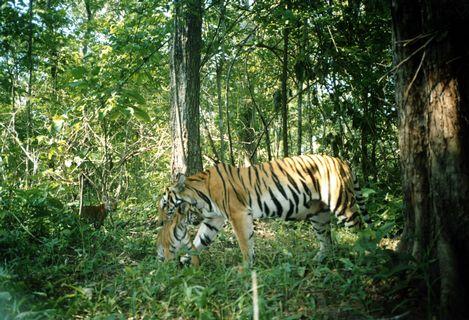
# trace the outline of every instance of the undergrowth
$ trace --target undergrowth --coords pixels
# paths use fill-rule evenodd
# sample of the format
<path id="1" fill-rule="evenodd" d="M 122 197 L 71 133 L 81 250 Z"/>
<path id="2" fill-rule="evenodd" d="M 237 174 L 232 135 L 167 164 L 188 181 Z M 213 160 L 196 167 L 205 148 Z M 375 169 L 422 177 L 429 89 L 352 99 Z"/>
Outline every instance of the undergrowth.
<path id="1" fill-rule="evenodd" d="M 209 249 L 201 254 L 201 268 L 181 267 L 174 262 L 160 263 L 156 257 L 156 240 L 157 228 L 154 205 L 126 203 L 104 227 L 98 230 L 79 220 L 75 211 L 62 203 L 45 190 L 37 189 L 29 191 L 0 190 L 0 258 L 0 319 L 248 319 L 252 317 L 251 269 L 239 269 L 241 258 L 237 243 L 228 226 Z M 333 255 L 321 264 L 312 261 L 318 249 L 312 228 L 306 223 L 272 221 L 256 223 L 256 236 L 255 241 L 256 259 L 253 269 L 257 271 L 260 319 L 372 319 L 403 314 L 418 315 L 417 298 L 414 288 L 421 279 L 418 263 L 383 246 L 383 239 L 387 239 L 387 245 L 394 243 L 400 208 L 399 199 L 370 189 L 367 195 L 375 222 L 374 228 L 356 232 L 335 228 L 333 235 L 337 244 Z"/>

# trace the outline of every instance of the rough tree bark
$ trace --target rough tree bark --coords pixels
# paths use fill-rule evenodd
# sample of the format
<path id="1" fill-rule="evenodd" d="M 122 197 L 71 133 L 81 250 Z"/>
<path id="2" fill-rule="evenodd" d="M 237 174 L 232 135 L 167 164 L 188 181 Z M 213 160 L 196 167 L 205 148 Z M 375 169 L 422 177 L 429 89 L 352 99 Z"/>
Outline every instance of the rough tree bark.
<path id="1" fill-rule="evenodd" d="M 171 129 L 173 146 L 172 151 L 172 172 L 173 178 L 178 173 L 192 174 L 202 170 L 202 164 L 200 146 L 199 109 L 200 85 L 201 41 L 201 34 L 203 9 L 201 0 L 174 0 L 174 24 L 170 71 L 171 75 Z"/>
<path id="2" fill-rule="evenodd" d="M 404 208 L 405 224 L 400 249 L 409 252 L 426 265 L 432 287 L 428 288 L 436 300 L 428 303 L 433 314 L 437 313 L 440 319 L 469 319 L 469 195 L 469 41 L 469 5 L 465 1 L 447 0 L 424 0 L 416 1 L 392 0 L 392 11 L 394 27 L 395 61 L 397 69 L 396 96 L 400 119 L 399 138 L 403 176 Z"/>

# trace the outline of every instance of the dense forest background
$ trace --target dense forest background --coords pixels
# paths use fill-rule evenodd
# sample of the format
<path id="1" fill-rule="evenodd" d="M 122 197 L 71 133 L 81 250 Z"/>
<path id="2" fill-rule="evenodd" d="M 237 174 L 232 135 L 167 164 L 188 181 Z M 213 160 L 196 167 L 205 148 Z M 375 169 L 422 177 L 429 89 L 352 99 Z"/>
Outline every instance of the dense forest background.
<path id="1" fill-rule="evenodd" d="M 169 134 L 170 95 L 169 64 L 172 23 L 171 6 L 165 3 L 87 1 L 77 3 L 38 1 L 31 3 L 5 3 L 2 7 L 2 168 L 2 179 L 13 187 L 56 185 L 72 200 L 77 195 L 79 174 L 84 171 L 100 190 L 112 193 L 121 185 L 123 198 L 134 197 L 145 202 L 159 191 L 163 178 L 168 177 L 170 153 Z M 365 4 L 298 2 L 285 7 L 284 3 L 256 2 L 250 5 L 233 2 L 207 3 L 203 15 L 203 42 L 200 75 L 201 153 L 209 158 L 239 165 L 283 157 L 282 100 L 281 83 L 286 75 L 288 109 L 287 117 L 289 153 L 326 153 L 347 159 L 367 182 L 389 186 L 391 175 L 398 184 L 398 163 L 396 127 L 397 113 L 394 104 L 393 85 L 388 73 L 391 67 L 391 34 L 389 8 L 373 1 Z M 286 74 L 282 73 L 283 63 L 287 68 Z M 288 60 L 284 62 L 284 51 Z"/>
<path id="2" fill-rule="evenodd" d="M 180 84 L 170 76 L 177 22 L 186 20 L 188 12 L 176 10 L 180 1 L 34 0 L 0 2 L 0 317 L 8 319 L 79 318 L 246 318 L 252 315 L 250 275 L 240 274 L 233 267 L 239 257 L 232 232 L 224 232 L 202 260 L 209 261 L 199 269 L 180 269 L 174 264 L 161 264 L 156 260 L 157 200 L 171 180 L 174 166 L 174 145 L 179 143 L 171 126 L 174 121 L 172 90 Z M 319 266 L 311 263 L 317 244 L 308 224 L 262 223 L 257 241 L 261 316 L 266 319 L 333 318 L 367 318 L 396 315 L 430 315 L 436 294 L 429 289 L 428 260 L 416 260 L 408 254 L 393 251 L 403 226 L 400 164 L 398 146 L 398 109 L 395 98 L 391 11 L 387 1 L 218 1 L 181 1 L 201 8 L 196 16 L 201 22 L 200 43 L 191 44 L 200 49 L 198 101 L 197 122 L 197 152 L 205 168 L 217 160 L 238 165 L 248 165 L 294 154 L 323 153 L 347 159 L 359 177 L 375 225 L 359 234 L 344 230 L 334 231 L 339 257 Z M 79 219 L 86 210 L 104 215 Z M 425 304 L 416 304 L 423 296 Z"/>

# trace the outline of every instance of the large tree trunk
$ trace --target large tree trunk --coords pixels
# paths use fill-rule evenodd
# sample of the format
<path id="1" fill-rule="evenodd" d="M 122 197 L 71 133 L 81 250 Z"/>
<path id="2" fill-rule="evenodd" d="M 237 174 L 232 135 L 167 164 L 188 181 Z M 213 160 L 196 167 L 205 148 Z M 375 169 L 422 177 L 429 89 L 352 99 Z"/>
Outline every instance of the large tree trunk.
<path id="1" fill-rule="evenodd" d="M 404 210 L 405 224 L 400 249 L 411 253 L 428 268 L 424 271 L 430 276 L 431 291 L 437 300 L 427 303 L 433 308 L 432 313 L 438 312 L 441 319 L 469 319 L 469 195 L 469 41 L 469 6 L 462 1 L 435 0 L 417 1 L 393 0 L 392 7 L 397 71 L 396 88 L 396 98 L 399 109 L 401 162 L 403 171 Z"/>
<path id="2" fill-rule="evenodd" d="M 172 154 L 172 171 L 173 177 L 178 173 L 192 174 L 202 170 L 200 144 L 199 113 L 200 81 L 201 41 L 202 14 L 203 12 L 201 0 L 186 1 L 182 0 L 174 0 L 175 13 L 174 18 L 173 42 L 171 50 L 171 128 L 173 145 Z"/>

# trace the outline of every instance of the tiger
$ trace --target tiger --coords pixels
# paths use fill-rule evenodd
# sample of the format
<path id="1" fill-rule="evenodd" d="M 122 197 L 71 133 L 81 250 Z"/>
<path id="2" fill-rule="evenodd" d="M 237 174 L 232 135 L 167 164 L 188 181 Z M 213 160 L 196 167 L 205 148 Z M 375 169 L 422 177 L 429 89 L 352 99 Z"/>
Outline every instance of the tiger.
<path id="1" fill-rule="evenodd" d="M 252 264 L 254 256 L 253 240 L 254 232 L 253 219 L 277 218 L 288 220 L 307 220 L 311 222 L 319 243 L 319 249 L 313 260 L 321 262 L 332 249 L 331 228 L 331 219 L 334 214 L 339 225 L 355 227 L 371 223 L 358 183 L 349 166 L 345 161 L 326 155 L 301 155 L 271 161 L 247 167 L 238 167 L 220 163 L 206 170 L 187 177 L 183 174 L 178 175 L 176 183 L 167 188 L 160 201 L 161 210 L 166 212 L 169 217 L 173 216 L 180 206 L 188 205 L 201 212 L 202 220 L 192 244 L 194 250 L 198 252 L 209 246 L 228 220 L 231 224 L 241 251 L 243 262 Z M 187 256 L 181 258 L 181 262 L 190 260 Z"/>
<path id="2" fill-rule="evenodd" d="M 166 211 L 162 210 L 162 205 L 159 206 L 159 225 L 163 227 L 158 234 L 157 243 L 157 256 L 160 261 L 170 260 L 174 259 L 178 250 L 183 249 L 187 251 L 195 248 L 191 247 L 189 233 L 187 228 L 189 224 L 194 225 L 198 223 L 197 216 L 194 216 L 194 211 L 187 203 L 183 203 L 175 209 L 175 213 L 169 218 Z M 189 260 L 196 268 L 200 263 L 197 255 L 193 255 L 189 256 L 187 254 L 182 262 L 186 265 Z"/>

